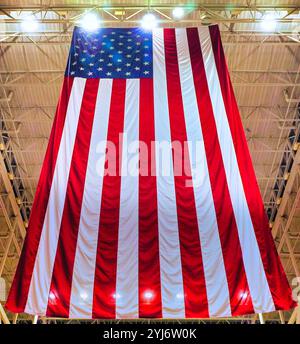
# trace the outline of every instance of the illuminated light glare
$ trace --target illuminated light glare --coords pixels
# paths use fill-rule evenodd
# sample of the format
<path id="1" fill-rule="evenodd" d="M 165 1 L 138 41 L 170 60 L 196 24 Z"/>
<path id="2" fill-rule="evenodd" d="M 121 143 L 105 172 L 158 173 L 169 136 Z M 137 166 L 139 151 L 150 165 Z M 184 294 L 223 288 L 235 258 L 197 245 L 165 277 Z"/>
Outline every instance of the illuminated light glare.
<path id="1" fill-rule="evenodd" d="M 55 300 L 56 298 L 55 294 L 52 292 L 49 293 L 49 297 L 51 300 Z"/>
<path id="2" fill-rule="evenodd" d="M 263 30 L 268 31 L 275 31 L 276 27 L 276 18 L 271 14 L 267 14 L 263 17 L 263 21 L 261 22 L 261 26 Z"/>
<path id="3" fill-rule="evenodd" d="M 145 14 L 143 18 L 142 17 L 141 25 L 144 30 L 151 30 L 157 26 L 157 20 L 155 16 L 151 13 L 147 13 L 149 14 Z"/>
<path id="4" fill-rule="evenodd" d="M 118 299 L 122 297 L 121 296 L 119 293 L 114 293 L 113 296 L 114 299 Z"/>
<path id="5" fill-rule="evenodd" d="M 86 292 L 82 292 L 81 291 L 80 296 L 83 300 L 86 300 L 88 298 L 88 294 Z"/>
<path id="6" fill-rule="evenodd" d="M 32 32 L 37 31 L 38 27 L 38 22 L 34 16 L 28 16 L 22 20 L 21 27 L 22 25 L 22 30 L 26 32 Z"/>
<path id="7" fill-rule="evenodd" d="M 79 23 L 81 27 L 82 27 L 87 31 L 93 31 L 99 28 L 100 26 L 100 20 L 98 16 L 94 13 L 92 12 L 88 12 L 90 13 L 86 13 L 82 18 Z"/>
<path id="8" fill-rule="evenodd" d="M 241 297 L 242 299 L 246 299 L 248 295 L 248 293 L 246 292 L 241 292 Z"/>
<path id="9" fill-rule="evenodd" d="M 151 300 L 152 299 L 154 295 L 153 296 L 153 292 L 149 291 L 145 291 L 143 295 L 146 300 Z"/>
<path id="10" fill-rule="evenodd" d="M 185 296 L 181 293 L 177 293 L 176 296 L 176 298 L 181 299 L 185 298 L 183 297 Z"/>
<path id="11" fill-rule="evenodd" d="M 181 19 L 184 15 L 184 9 L 180 7 L 177 7 L 173 9 L 172 13 L 174 18 L 177 19 Z"/>

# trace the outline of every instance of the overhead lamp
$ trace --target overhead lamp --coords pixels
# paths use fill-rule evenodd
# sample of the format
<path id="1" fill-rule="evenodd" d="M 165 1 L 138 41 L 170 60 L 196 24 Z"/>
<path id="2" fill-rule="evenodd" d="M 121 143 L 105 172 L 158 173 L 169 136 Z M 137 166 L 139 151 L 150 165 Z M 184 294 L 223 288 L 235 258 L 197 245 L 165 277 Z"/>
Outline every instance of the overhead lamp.
<path id="1" fill-rule="evenodd" d="M 32 32 L 37 31 L 38 27 L 38 22 L 34 16 L 28 16 L 24 18 L 21 23 L 22 30 L 25 32 Z"/>
<path id="2" fill-rule="evenodd" d="M 157 25 L 157 20 L 154 14 L 150 13 L 148 13 L 144 15 L 141 22 L 141 25 L 144 30 L 150 30 L 154 29 Z"/>
<path id="3" fill-rule="evenodd" d="M 100 20 L 97 14 L 93 12 L 86 12 L 88 13 L 84 14 L 79 23 L 79 24 L 84 30 L 89 31 L 93 31 L 97 30 L 100 26 Z"/>
<path id="4" fill-rule="evenodd" d="M 263 17 L 263 21 L 261 23 L 261 27 L 262 27 L 264 31 L 269 31 L 267 32 L 275 31 L 277 22 L 276 21 L 276 16 L 275 18 L 274 14 L 268 13 Z"/>
<path id="5" fill-rule="evenodd" d="M 184 15 L 184 9 L 181 7 L 177 7 L 173 9 L 172 14 L 175 20 L 176 19 L 181 19 Z"/>

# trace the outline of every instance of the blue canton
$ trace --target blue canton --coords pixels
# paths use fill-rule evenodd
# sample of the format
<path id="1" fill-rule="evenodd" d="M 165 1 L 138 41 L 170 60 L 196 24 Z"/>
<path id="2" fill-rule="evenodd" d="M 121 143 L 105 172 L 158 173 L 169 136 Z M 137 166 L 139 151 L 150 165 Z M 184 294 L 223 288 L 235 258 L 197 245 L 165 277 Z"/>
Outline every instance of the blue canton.
<path id="1" fill-rule="evenodd" d="M 149 78 L 153 78 L 153 60 L 152 33 L 139 28 L 100 28 L 93 32 L 88 32 L 76 26 L 74 30 L 65 76 L 88 78 Z"/>

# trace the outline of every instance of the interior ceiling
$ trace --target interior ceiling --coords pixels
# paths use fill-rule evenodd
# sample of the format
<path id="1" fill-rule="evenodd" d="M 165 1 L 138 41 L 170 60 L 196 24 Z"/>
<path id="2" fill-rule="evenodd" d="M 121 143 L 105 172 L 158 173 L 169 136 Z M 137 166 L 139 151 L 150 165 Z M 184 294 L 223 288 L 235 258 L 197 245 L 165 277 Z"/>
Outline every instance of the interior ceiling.
<path id="1" fill-rule="evenodd" d="M 21 179 L 26 191 L 26 197 L 20 201 L 25 202 L 29 209 L 34 195 L 58 99 L 67 57 L 72 30 L 76 18 L 88 8 L 98 10 L 105 26 L 136 26 L 149 5 L 155 11 L 161 26 L 189 26 L 219 22 L 228 64 L 258 182 L 266 208 L 272 207 L 272 192 L 282 156 L 286 147 L 290 130 L 299 126 L 299 121 L 293 122 L 300 96 L 300 81 L 299 77 L 300 59 L 300 44 L 299 37 L 300 25 L 299 2 L 286 0 L 272 1 L 231 1 L 229 6 L 228 1 L 181 1 L 181 4 L 189 5 L 187 13 L 182 21 L 174 22 L 171 18 L 172 6 L 177 5 L 176 1 L 58 1 L 44 0 L 8 1 L 2 0 L 0 7 L 0 96 L 1 114 L 5 124 L 4 134 L 8 136 L 20 176 L 14 176 Z M 6 203 L 5 199 L 1 200 L 3 213 L 0 219 L 0 261 L 5 256 L 6 243 L 9 233 L 3 208 L 7 206 L 9 217 L 12 211 Z M 11 244 L 3 270 L 3 275 L 10 283 L 18 258 L 18 246 Z M 29 13 L 35 13 L 36 18 L 42 21 L 39 31 L 31 34 L 22 32 L 20 18 Z M 261 22 L 264 15 L 269 12 L 275 14 L 278 19 L 274 33 L 264 31 Z M 294 252 L 300 252 L 299 241 L 299 211 L 296 210 L 291 226 L 294 237 L 293 246 Z M 294 276 L 289 255 L 283 252 L 281 256 L 287 272 L 290 277 Z M 16 232 L 16 240 L 21 248 L 22 236 Z M 114 14 L 117 7 L 125 12 L 120 16 Z M 300 257 L 296 253 L 297 265 Z"/>

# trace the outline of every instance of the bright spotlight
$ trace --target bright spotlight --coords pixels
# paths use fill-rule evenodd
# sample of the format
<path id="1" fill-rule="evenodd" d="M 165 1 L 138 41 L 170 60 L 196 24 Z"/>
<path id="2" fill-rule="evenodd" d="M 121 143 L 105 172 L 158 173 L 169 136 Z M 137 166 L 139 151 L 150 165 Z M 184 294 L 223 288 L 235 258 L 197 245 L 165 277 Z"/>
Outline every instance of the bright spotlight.
<path id="1" fill-rule="evenodd" d="M 32 32 L 37 31 L 38 27 L 38 22 L 34 16 L 28 16 L 23 19 L 21 24 L 23 32 Z"/>
<path id="2" fill-rule="evenodd" d="M 100 20 L 98 16 L 94 13 L 93 12 L 89 12 L 85 14 L 80 21 L 80 26 L 84 28 L 87 31 L 93 31 L 99 28 L 100 26 Z"/>
<path id="3" fill-rule="evenodd" d="M 270 14 L 266 14 L 263 18 L 263 22 L 262 20 L 261 25 L 264 31 L 275 31 L 276 27 L 276 19 L 274 15 Z"/>
<path id="4" fill-rule="evenodd" d="M 155 16 L 151 13 L 147 13 L 149 14 L 145 14 L 143 18 L 142 17 L 141 25 L 143 29 L 147 30 L 151 30 L 157 26 L 157 20 Z"/>
<path id="5" fill-rule="evenodd" d="M 172 13 L 174 18 L 177 19 L 181 19 L 184 15 L 184 9 L 180 7 L 177 7 L 173 9 Z"/>

